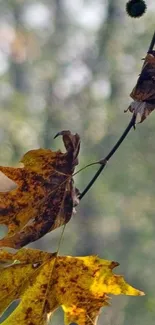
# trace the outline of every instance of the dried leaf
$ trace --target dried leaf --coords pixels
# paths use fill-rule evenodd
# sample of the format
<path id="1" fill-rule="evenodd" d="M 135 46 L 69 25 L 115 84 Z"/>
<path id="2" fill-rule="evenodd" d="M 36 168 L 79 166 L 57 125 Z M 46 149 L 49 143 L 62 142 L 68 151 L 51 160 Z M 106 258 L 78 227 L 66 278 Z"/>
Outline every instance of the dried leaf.
<path id="1" fill-rule="evenodd" d="M 15 299 L 21 298 L 21 302 L 15 310 L 3 323 L 5 325 L 16 325 L 17 321 L 21 325 L 41 325 L 45 324 L 48 314 L 53 312 L 61 305 L 65 314 L 65 324 L 76 323 L 80 325 L 89 325 L 96 324 L 98 315 L 100 311 L 101 307 L 109 305 L 109 298 L 106 294 L 121 295 L 119 294 L 140 296 L 145 294 L 127 284 L 122 276 L 114 275 L 112 271 L 119 263 L 101 259 L 96 256 L 79 257 L 63 256 L 57 256 L 53 254 L 31 249 L 23 249 L 16 254 L 12 254 L 0 250 L 0 261 L 7 260 L 18 260 L 18 264 L 13 264 L 12 266 L 0 269 L 0 275 L 1 279 L 0 284 L 0 312 L 2 313 L 10 303 Z"/>
<path id="2" fill-rule="evenodd" d="M 24 168 L 0 167 L 1 172 L 18 185 L 18 187 L 8 192 L 0 193 L 0 224 L 4 224 L 8 226 L 8 234 L 4 239 L 0 240 L 0 246 L 6 246 L 15 248 L 19 248 L 29 243 L 38 239 L 50 231 L 68 222 L 71 217 L 75 200 L 77 205 L 77 190 L 74 188 L 72 176 L 75 167 L 78 163 L 77 157 L 79 152 L 80 144 L 80 140 L 78 134 L 72 135 L 70 131 L 64 131 L 58 134 L 63 136 L 63 140 L 67 151 L 63 154 L 60 150 L 55 152 L 48 149 L 31 150 L 25 154 L 21 161 L 24 165 Z"/>
<path id="3" fill-rule="evenodd" d="M 143 65 L 141 73 L 139 77 L 136 85 L 132 91 L 130 95 L 134 100 L 130 105 L 128 109 L 126 109 L 135 114 L 137 118 L 135 121 L 140 123 L 144 121 L 149 114 L 155 109 L 155 51 L 150 52 L 152 53 L 147 54 Z"/>

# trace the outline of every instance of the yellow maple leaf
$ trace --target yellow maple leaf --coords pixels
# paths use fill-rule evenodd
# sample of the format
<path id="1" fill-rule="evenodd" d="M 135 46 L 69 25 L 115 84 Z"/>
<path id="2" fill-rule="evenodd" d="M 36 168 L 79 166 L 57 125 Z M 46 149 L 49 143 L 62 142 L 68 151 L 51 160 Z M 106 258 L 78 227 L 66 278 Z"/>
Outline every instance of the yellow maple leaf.
<path id="1" fill-rule="evenodd" d="M 77 156 L 79 152 L 80 144 L 80 139 L 77 134 L 72 135 L 70 131 L 62 131 L 61 133 L 66 149 L 66 153 L 62 153 L 61 150 L 54 152 L 48 149 L 44 149 L 32 150 L 25 154 L 21 161 L 25 166 L 22 168 L 4 167 L 0 166 L 0 171 L 19 186 L 8 191 L 0 192 L 0 224 L 5 224 L 8 228 L 8 234 L 4 239 L 0 240 L 0 246 L 6 246 L 15 248 L 19 248 L 29 243 L 38 239 L 50 231 L 68 222 L 71 217 L 75 201 L 77 201 L 76 190 L 73 185 L 72 175 L 75 167 L 78 163 Z M 5 190 L 6 188 L 6 178 L 5 180 Z"/>
<path id="2" fill-rule="evenodd" d="M 46 323 L 47 315 L 54 312 L 61 305 L 65 314 L 65 324 L 76 323 L 80 325 L 89 325 L 96 324 L 98 315 L 100 311 L 101 307 L 109 305 L 107 294 L 120 295 L 120 294 L 138 296 L 144 295 L 144 293 L 127 284 L 122 276 L 113 274 L 112 270 L 119 263 L 101 259 L 96 256 L 77 257 L 65 256 L 56 256 L 56 254 L 48 253 L 37 250 L 29 249 L 21 249 L 18 253 L 12 254 L 2 250 L 0 252 L 0 263 L 4 266 L 0 268 L 0 293 L 0 313 L 2 313 L 13 300 L 20 298 L 20 303 L 14 311 L 3 323 L 5 325 L 15 325 L 18 323 L 21 325 L 42 325 Z M 16 261 L 12 265 L 5 267 L 6 261 Z"/>

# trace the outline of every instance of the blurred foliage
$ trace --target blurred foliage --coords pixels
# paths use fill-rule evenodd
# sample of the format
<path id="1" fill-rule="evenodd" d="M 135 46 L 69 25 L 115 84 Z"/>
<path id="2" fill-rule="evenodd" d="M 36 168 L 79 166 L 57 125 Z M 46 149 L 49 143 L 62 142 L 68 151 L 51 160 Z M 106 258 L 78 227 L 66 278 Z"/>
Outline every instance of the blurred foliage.
<path id="1" fill-rule="evenodd" d="M 127 16 L 125 9 L 125 1 L 121 0 L 75 0 L 46 0 L 42 1 L 28 0 L 0 0 L 0 78 L 1 82 L 0 93 L 1 116 L 0 123 L 0 165 L 14 165 L 26 151 L 40 147 L 51 148 L 61 147 L 61 139 L 52 140 L 54 136 L 59 130 L 67 129 L 80 134 L 82 145 L 80 156 L 80 166 L 105 156 L 116 141 L 128 123 L 131 115 L 122 113 L 130 103 L 129 95 L 136 81 L 142 65 L 142 59 L 146 54 L 154 29 L 155 4 L 151 0 L 147 1 L 147 13 L 139 19 L 133 19 Z M 103 324 L 107 325 L 154 324 L 155 310 L 154 275 L 155 256 L 154 221 L 155 202 L 154 197 L 155 170 L 154 135 L 155 114 L 153 114 L 142 125 L 138 125 L 135 131 L 131 132 L 90 192 L 83 198 L 76 214 L 68 224 L 65 232 L 63 244 L 61 248 L 61 254 L 85 255 L 97 254 L 106 259 L 118 260 L 121 264 L 121 270 L 117 271 L 126 275 L 126 281 L 146 292 L 146 296 L 142 299 L 122 297 L 113 300 L 113 305 L 106 310 L 99 319 L 99 325 Z M 30 246 L 50 251 L 56 250 L 61 230 L 58 229 Z M 76 176 L 76 185 L 82 190 L 95 172 L 96 167 L 91 167 Z M 55 319 L 53 324 L 62 324 L 62 312 Z"/>

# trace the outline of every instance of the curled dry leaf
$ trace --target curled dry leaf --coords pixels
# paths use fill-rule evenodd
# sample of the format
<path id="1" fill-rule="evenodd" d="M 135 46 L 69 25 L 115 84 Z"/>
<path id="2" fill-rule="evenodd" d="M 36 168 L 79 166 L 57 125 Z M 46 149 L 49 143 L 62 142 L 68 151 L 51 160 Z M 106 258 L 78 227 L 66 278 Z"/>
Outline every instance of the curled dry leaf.
<path id="1" fill-rule="evenodd" d="M 42 325 L 46 323 L 47 315 L 52 314 L 60 305 L 63 309 L 65 314 L 65 324 L 75 323 L 81 325 L 89 325 L 96 324 L 101 307 L 109 306 L 109 298 L 106 294 L 120 295 L 122 294 L 127 295 L 140 296 L 145 294 L 134 288 L 125 282 L 123 276 L 113 274 L 112 270 L 119 265 L 119 263 L 101 259 L 96 256 L 77 257 L 65 256 L 57 256 L 54 254 L 31 249 L 21 249 L 18 253 L 12 254 L 5 251 L 0 251 L 0 262 L 7 261 L 18 261 L 18 263 L 8 267 L 0 268 L 0 293 L 0 313 L 2 313 L 13 300 L 21 298 L 20 304 L 14 311 L 3 323 L 5 325 L 16 325 L 18 320 L 19 325 Z"/>
<path id="2" fill-rule="evenodd" d="M 130 95 L 134 100 L 130 105 L 127 110 L 128 110 L 136 115 L 136 122 L 142 123 L 147 117 L 155 108 L 155 51 L 150 51 L 152 52 L 147 54 L 143 65 L 141 73 L 139 77 L 136 85 L 132 91 Z"/>
<path id="3" fill-rule="evenodd" d="M 80 139 L 78 134 L 73 135 L 70 131 L 62 131 L 57 135 L 62 135 L 64 144 L 66 149 L 66 153 L 62 153 L 60 150 L 55 152 L 48 149 L 31 150 L 25 154 L 21 161 L 25 166 L 21 168 L 5 167 L 0 166 L 0 171 L 18 185 L 17 188 L 13 188 L 10 192 L 0 192 L 0 224 L 5 224 L 8 228 L 8 235 L 0 241 L 0 247 L 5 246 L 15 248 L 19 248 L 29 243 L 38 239 L 50 231 L 60 226 L 65 224 L 70 220 L 74 206 L 77 205 L 78 197 L 78 190 L 74 187 L 72 175 L 75 167 L 78 163 L 78 155 L 80 147 Z"/>

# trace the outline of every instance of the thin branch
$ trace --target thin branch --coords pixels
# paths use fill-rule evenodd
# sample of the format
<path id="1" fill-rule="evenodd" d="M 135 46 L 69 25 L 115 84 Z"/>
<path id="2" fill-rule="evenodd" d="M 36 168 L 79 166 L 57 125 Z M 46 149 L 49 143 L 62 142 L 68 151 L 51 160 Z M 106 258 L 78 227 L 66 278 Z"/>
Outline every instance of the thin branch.
<path id="1" fill-rule="evenodd" d="M 91 181 L 89 183 L 81 194 L 80 193 L 79 199 L 80 201 L 92 186 L 101 173 L 105 167 L 107 163 L 114 154 L 124 140 L 131 129 L 131 128 L 135 126 L 135 122 L 136 116 L 133 114 L 132 118 L 127 127 L 120 138 L 109 153 L 105 158 L 100 160 L 101 165 L 98 170 L 95 174 Z"/>
<path id="2" fill-rule="evenodd" d="M 150 45 L 147 53 L 149 53 L 153 50 L 155 43 L 155 32 L 154 32 Z"/>

